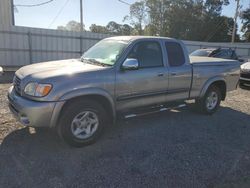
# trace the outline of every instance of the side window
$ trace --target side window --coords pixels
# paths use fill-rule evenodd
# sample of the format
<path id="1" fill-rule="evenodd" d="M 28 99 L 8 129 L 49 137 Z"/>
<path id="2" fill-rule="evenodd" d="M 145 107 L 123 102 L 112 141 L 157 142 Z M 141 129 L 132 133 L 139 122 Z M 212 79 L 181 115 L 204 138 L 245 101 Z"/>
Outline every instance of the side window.
<path id="1" fill-rule="evenodd" d="M 217 56 L 217 57 L 221 58 L 230 59 L 232 56 L 232 51 L 230 50 L 221 50 L 220 54 L 219 52 Z"/>
<path id="2" fill-rule="evenodd" d="M 232 59 L 233 59 L 237 60 L 238 58 L 235 51 L 233 49 L 232 54 Z"/>
<path id="3" fill-rule="evenodd" d="M 218 52 L 215 56 L 216 57 L 221 58 L 225 58 L 227 55 L 226 51 L 224 50 L 222 50 Z"/>
<path id="4" fill-rule="evenodd" d="M 170 66 L 172 67 L 183 66 L 181 65 L 185 64 L 185 58 L 183 50 L 180 44 L 175 42 L 166 42 L 165 44 L 168 55 L 168 61 Z"/>
<path id="5" fill-rule="evenodd" d="M 130 53 L 129 52 L 128 58 L 133 58 L 137 59 L 139 63 L 139 67 L 141 68 L 158 67 L 163 66 L 162 54 L 161 47 L 158 42 L 140 42 L 135 45 Z"/>

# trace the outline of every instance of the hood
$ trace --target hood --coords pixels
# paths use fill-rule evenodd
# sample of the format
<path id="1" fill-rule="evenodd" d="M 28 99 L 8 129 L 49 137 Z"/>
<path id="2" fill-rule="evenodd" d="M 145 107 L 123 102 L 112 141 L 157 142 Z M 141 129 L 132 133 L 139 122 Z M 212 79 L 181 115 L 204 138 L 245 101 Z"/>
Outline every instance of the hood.
<path id="1" fill-rule="evenodd" d="M 241 69 L 250 70 L 250 62 L 246 62 L 248 63 L 243 63 L 245 64 L 241 65 Z"/>
<path id="2" fill-rule="evenodd" d="M 25 77 L 30 76 L 34 77 L 38 79 L 42 79 L 57 76 L 71 74 L 88 72 L 95 71 L 102 69 L 105 69 L 105 67 L 84 63 L 79 60 L 73 59 L 69 60 L 52 61 L 48 62 L 34 64 L 22 67 L 16 73 L 17 76 L 21 79 Z"/>

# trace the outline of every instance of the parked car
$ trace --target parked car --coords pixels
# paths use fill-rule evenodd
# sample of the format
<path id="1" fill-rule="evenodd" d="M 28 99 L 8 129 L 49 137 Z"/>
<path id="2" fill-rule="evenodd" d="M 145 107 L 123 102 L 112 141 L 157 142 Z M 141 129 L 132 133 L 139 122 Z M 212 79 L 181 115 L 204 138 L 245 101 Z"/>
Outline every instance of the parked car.
<path id="1" fill-rule="evenodd" d="M 240 81 L 240 87 L 244 87 L 245 86 L 250 87 L 250 62 L 248 62 L 242 65 L 241 66 Z"/>
<path id="2" fill-rule="evenodd" d="M 230 48 L 208 48 L 206 49 L 200 49 L 196 50 L 189 55 L 192 56 L 198 56 L 209 57 L 213 57 L 227 59 L 239 60 L 240 62 L 244 62 L 244 60 L 238 58 L 237 54 L 236 54 L 235 50 L 234 50 Z"/>
<path id="3" fill-rule="evenodd" d="M 221 100 L 225 100 L 227 91 L 235 90 L 239 79 L 240 69 L 238 61 L 203 57 L 189 57 L 185 45 L 180 41 L 168 38 L 131 36 L 127 37 L 122 36 L 104 39 L 91 48 L 78 60 L 66 60 L 34 64 L 23 67 L 15 73 L 14 86 L 9 89 L 8 97 L 11 110 L 24 126 L 56 128 L 59 134 L 68 144 L 78 147 L 93 143 L 101 134 L 107 124 L 115 121 L 117 116 L 121 114 L 128 117 L 139 115 L 145 111 L 153 110 L 162 111 L 169 107 L 181 104 L 188 99 L 195 99 L 197 107 L 206 114 L 213 114 L 219 107 Z"/>

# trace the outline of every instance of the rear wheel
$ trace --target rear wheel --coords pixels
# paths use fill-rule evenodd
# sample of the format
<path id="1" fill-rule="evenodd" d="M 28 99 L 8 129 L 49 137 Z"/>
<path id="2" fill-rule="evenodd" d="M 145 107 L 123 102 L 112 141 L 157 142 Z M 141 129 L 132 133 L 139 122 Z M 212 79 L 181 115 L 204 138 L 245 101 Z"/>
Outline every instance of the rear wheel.
<path id="1" fill-rule="evenodd" d="M 218 109 L 220 105 L 221 101 L 221 93 L 220 89 L 216 86 L 211 86 L 207 91 L 205 95 L 205 96 L 200 99 L 196 100 L 196 104 L 199 110 L 204 113 L 207 114 L 211 114 L 215 113 Z"/>
<path id="2" fill-rule="evenodd" d="M 83 100 L 81 101 L 75 101 L 67 105 L 62 114 L 59 125 L 58 130 L 61 137 L 70 145 L 76 147 L 82 147 L 94 143 L 98 139 L 102 132 L 105 125 L 106 119 L 106 114 L 103 106 L 99 104 L 92 100 Z"/>

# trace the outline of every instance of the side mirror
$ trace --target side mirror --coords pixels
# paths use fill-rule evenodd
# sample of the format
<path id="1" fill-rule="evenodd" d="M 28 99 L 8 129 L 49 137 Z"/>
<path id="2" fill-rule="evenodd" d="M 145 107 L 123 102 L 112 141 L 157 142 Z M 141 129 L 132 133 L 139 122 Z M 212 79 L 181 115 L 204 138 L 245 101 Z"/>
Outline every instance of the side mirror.
<path id="1" fill-rule="evenodd" d="M 122 70 L 137 70 L 139 68 L 139 64 L 137 59 L 128 58 L 130 59 L 126 59 L 122 65 Z"/>

